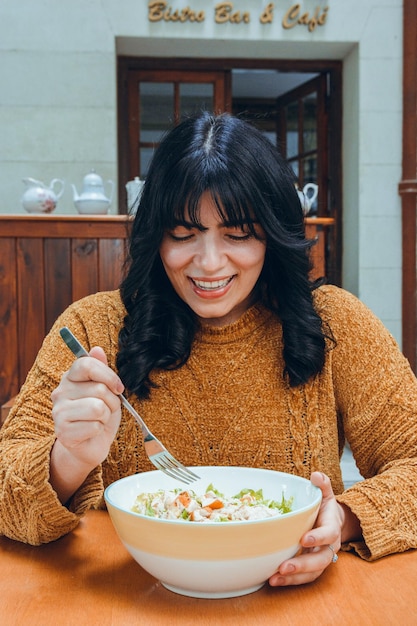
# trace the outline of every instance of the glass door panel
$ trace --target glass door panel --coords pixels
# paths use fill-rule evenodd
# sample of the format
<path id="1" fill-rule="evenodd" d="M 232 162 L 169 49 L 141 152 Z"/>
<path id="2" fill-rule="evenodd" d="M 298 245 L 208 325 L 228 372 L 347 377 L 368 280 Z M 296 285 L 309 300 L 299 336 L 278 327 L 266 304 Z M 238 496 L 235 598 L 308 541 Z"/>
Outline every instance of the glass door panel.
<path id="1" fill-rule="evenodd" d="M 139 125 L 138 150 L 138 174 L 141 179 L 145 178 L 154 150 L 154 146 L 159 143 L 163 135 L 170 127 L 174 118 L 175 104 L 175 87 L 174 83 L 153 83 L 144 81 L 138 84 L 138 101 L 139 105 L 138 112 Z"/>
<path id="2" fill-rule="evenodd" d="M 214 107 L 214 85 L 211 83 L 181 83 L 179 86 L 179 113 L 181 118 L 187 115 L 195 114 L 203 110 L 213 111 Z"/>
<path id="3" fill-rule="evenodd" d="M 285 156 L 295 172 L 299 188 L 303 190 L 308 183 L 318 184 L 318 195 L 311 206 L 307 218 L 318 218 L 316 224 L 321 223 L 321 241 L 326 267 L 326 275 L 330 281 L 339 282 L 340 253 L 337 247 L 338 236 L 337 223 L 335 219 L 336 212 L 332 206 L 329 189 L 328 129 L 327 110 L 327 80 L 325 74 L 321 74 L 276 99 L 278 141 Z M 313 219 L 310 224 L 315 224 Z"/>
<path id="4" fill-rule="evenodd" d="M 298 101 L 289 103 L 285 108 L 286 126 L 286 155 L 288 159 L 295 157 L 299 152 L 299 124 Z"/>
<path id="5" fill-rule="evenodd" d="M 303 121 L 303 139 L 302 152 L 317 151 L 318 144 L 317 127 L 317 92 L 314 92 L 302 99 L 303 115 L 302 117 Z"/>
<path id="6" fill-rule="evenodd" d="M 324 133 L 319 136 L 319 123 L 325 128 L 326 122 L 326 113 L 325 109 L 326 95 L 326 82 L 322 75 L 277 98 L 278 122 L 278 134 L 282 141 L 281 145 L 285 156 L 291 165 L 298 179 L 298 185 L 301 189 L 308 183 L 314 183 L 319 185 L 319 197 L 312 207 L 309 215 L 328 216 L 327 195 L 328 176 L 327 171 L 327 145 Z"/>
<path id="7" fill-rule="evenodd" d="M 318 174 L 317 169 L 317 155 L 310 155 L 302 159 L 303 169 L 303 177 L 302 175 L 304 185 L 311 182 L 316 183 Z"/>
<path id="8" fill-rule="evenodd" d="M 158 83 L 140 82 L 138 85 L 138 92 L 139 96 L 138 101 L 139 105 L 139 109 L 138 113 L 140 121 L 139 125 L 141 137 L 144 141 L 154 141 L 160 138 L 162 134 L 169 128 L 172 122 L 175 107 L 174 90 L 174 83 Z"/>
<path id="9" fill-rule="evenodd" d="M 127 150 L 120 161 L 121 177 L 119 181 L 122 193 L 126 182 L 137 176 L 145 179 L 154 150 L 164 134 L 185 116 L 204 110 L 227 111 L 229 77 L 230 71 L 197 71 L 131 69 L 126 74 L 126 97 L 122 105 L 126 107 L 126 133 L 121 148 Z"/>

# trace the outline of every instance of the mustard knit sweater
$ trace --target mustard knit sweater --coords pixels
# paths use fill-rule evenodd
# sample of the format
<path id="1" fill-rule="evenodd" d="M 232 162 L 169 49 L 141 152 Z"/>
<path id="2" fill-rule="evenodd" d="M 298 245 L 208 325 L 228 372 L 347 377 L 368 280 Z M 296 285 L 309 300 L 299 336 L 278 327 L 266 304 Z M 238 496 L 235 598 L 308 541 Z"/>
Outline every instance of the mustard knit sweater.
<path id="1" fill-rule="evenodd" d="M 365 559 L 373 560 L 385 555 L 417 547 L 417 381 L 390 334 L 368 309 L 351 294 L 332 286 L 324 286 L 314 292 L 316 306 L 336 343 L 328 345 L 324 370 L 306 385 L 291 389 L 283 378 L 282 342 L 281 325 L 276 316 L 260 305 L 253 306 L 237 322 L 225 327 L 203 327 L 196 338 L 189 361 L 177 371 L 155 371 L 152 378 L 157 384 L 149 400 L 130 399 L 156 436 L 186 465 L 230 465 L 269 468 L 292 473 L 308 478 L 314 469 L 329 474 L 338 500 L 347 504 L 361 520 L 364 540 L 343 548 L 354 550 Z M 110 483 L 128 474 L 154 469 L 144 453 L 141 433 L 132 417 L 123 409 L 122 421 L 106 461 L 95 469 L 73 497 L 68 507 L 62 506 L 49 483 L 49 455 L 55 439 L 52 419 L 50 394 L 74 359 L 57 332 L 64 324 L 72 330 L 87 349 L 99 344 L 106 351 L 110 367 L 115 368 L 118 334 L 125 312 L 119 295 L 116 291 L 96 294 L 71 305 L 56 323 L 44 342 L 36 361 L 6 422 L 0 432 L 0 534 L 35 545 L 54 540 L 73 529 L 87 509 L 103 507 L 103 489 Z M 349 442 L 358 467 L 365 480 L 344 491 L 339 460 L 346 438 Z"/>

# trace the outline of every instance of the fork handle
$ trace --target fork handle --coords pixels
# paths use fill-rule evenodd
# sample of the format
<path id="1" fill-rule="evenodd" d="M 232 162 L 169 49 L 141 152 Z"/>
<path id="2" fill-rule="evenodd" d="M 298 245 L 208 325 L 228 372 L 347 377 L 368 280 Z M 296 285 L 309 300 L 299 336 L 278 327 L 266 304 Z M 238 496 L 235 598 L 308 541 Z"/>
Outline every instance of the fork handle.
<path id="1" fill-rule="evenodd" d="M 60 328 L 60 334 L 66 345 L 77 358 L 89 356 L 86 350 L 67 327 Z M 122 393 L 117 395 L 125 407 L 134 417 L 141 428 L 144 437 L 146 438 L 155 439 L 140 416 Z"/>
<path id="2" fill-rule="evenodd" d="M 60 328 L 60 334 L 62 338 L 68 347 L 77 358 L 88 356 L 88 352 L 85 349 L 72 333 L 67 327 Z"/>
<path id="3" fill-rule="evenodd" d="M 151 432 L 147 427 L 143 420 L 127 399 L 122 392 L 119 396 L 122 403 L 135 419 L 141 428 L 144 439 L 146 443 L 146 441 L 155 439 Z"/>

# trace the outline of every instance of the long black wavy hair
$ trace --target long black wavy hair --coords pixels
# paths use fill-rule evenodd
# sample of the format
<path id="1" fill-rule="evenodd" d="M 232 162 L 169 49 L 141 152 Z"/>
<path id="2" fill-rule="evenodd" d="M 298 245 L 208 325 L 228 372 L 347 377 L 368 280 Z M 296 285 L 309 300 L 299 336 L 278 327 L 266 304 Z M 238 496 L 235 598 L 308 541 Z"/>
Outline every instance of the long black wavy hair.
<path id="1" fill-rule="evenodd" d="M 251 124 L 228 114 L 213 115 L 206 112 L 182 122 L 167 134 L 156 150 L 150 166 L 132 228 L 126 274 L 120 288 L 121 297 L 127 312 L 119 335 L 118 372 L 128 390 L 143 398 L 148 398 L 152 384 L 148 375 L 156 368 L 168 370 L 180 367 L 187 361 L 198 324 L 196 316 L 186 303 L 179 298 L 167 277 L 160 258 L 159 251 L 164 232 L 186 217 L 199 225 L 199 202 L 204 192 L 210 192 L 222 219 L 231 224 L 251 224 L 254 216 L 266 235 L 266 250 L 264 266 L 258 281 L 260 300 L 280 318 L 283 328 L 285 372 L 291 386 L 303 384 L 322 369 L 324 363 L 325 341 L 321 319 L 313 307 L 312 291 L 319 283 L 309 281 L 310 262 L 309 250 L 313 242 L 305 238 L 303 213 L 295 187 L 295 176 L 291 168 L 270 141 Z"/>

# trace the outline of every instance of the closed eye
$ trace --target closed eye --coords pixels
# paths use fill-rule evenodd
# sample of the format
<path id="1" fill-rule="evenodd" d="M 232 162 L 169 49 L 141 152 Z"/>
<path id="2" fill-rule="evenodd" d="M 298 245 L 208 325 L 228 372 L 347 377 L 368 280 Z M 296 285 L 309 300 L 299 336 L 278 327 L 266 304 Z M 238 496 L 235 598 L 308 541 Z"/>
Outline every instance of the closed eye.
<path id="1" fill-rule="evenodd" d="M 172 240 L 180 242 L 191 240 L 194 236 L 194 234 L 192 233 L 182 235 L 176 234 L 172 233 L 174 232 L 169 232 L 168 235 Z"/>
<path id="2" fill-rule="evenodd" d="M 242 233 L 241 235 L 237 235 L 227 234 L 228 238 L 234 241 L 245 241 L 252 238 L 254 236 L 250 233 Z"/>

